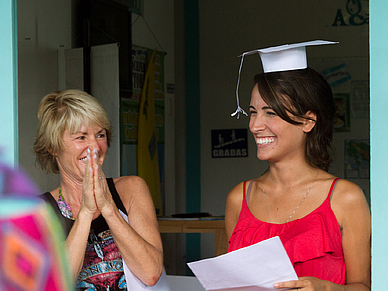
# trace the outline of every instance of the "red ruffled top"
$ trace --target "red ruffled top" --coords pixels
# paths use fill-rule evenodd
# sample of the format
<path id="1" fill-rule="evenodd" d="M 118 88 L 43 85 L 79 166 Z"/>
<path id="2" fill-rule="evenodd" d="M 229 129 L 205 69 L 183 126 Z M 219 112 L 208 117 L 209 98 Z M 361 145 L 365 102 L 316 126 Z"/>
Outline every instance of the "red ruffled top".
<path id="1" fill-rule="evenodd" d="M 336 182 L 339 179 L 335 179 L 332 184 L 328 195 L 324 202 L 316 209 L 305 217 L 282 224 L 276 224 L 261 221 L 254 217 L 250 211 L 247 204 L 245 189 L 246 182 L 244 182 L 244 197 L 240 214 L 239 219 L 230 239 L 228 252 L 230 252 L 251 245 L 275 236 L 279 236 L 293 265 L 298 277 L 312 276 L 323 280 L 327 280 L 337 284 L 345 285 L 345 266 L 340 227 L 330 205 L 330 198 Z M 250 186 L 247 193 L 249 197 Z"/>

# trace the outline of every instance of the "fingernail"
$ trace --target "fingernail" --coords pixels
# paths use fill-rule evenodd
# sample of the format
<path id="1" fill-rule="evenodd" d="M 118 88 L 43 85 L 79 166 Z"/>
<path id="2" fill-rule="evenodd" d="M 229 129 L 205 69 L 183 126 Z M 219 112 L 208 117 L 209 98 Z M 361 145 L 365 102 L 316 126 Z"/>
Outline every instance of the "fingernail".
<path id="1" fill-rule="evenodd" d="M 87 149 L 87 153 L 89 154 L 90 153 L 90 149 L 88 147 Z"/>
<path id="2" fill-rule="evenodd" d="M 97 155 L 97 149 L 94 148 L 94 151 Z"/>
<path id="3" fill-rule="evenodd" d="M 274 288 L 278 288 L 279 286 L 279 284 L 278 283 L 274 283 L 273 286 Z"/>
<path id="4" fill-rule="evenodd" d="M 97 154 L 94 154 L 94 158 L 98 159 L 97 158 Z"/>

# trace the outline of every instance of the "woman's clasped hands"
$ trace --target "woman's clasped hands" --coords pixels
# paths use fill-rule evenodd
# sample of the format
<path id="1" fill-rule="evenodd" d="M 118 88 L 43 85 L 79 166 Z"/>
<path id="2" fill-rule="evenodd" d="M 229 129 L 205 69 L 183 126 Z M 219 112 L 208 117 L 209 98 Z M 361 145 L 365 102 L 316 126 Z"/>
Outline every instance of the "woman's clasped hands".
<path id="1" fill-rule="evenodd" d="M 90 214 L 94 216 L 98 211 L 102 214 L 107 214 L 114 209 L 114 203 L 108 187 L 107 182 L 100 163 L 97 149 L 89 149 L 88 147 L 85 168 L 85 174 L 83 182 L 83 192 L 81 208 L 82 208 Z"/>

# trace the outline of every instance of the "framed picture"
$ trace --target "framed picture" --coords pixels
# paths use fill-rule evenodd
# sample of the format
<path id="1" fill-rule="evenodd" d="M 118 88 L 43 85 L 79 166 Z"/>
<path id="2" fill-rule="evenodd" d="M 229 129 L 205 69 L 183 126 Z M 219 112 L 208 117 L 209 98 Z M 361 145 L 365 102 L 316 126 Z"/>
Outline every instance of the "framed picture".
<path id="1" fill-rule="evenodd" d="M 369 81 L 352 81 L 351 84 L 351 93 L 350 95 L 352 100 L 350 110 L 351 108 L 351 117 L 356 118 L 369 118 L 369 113 L 370 107 L 369 109 L 370 96 L 369 91 L 370 93 Z"/>
<path id="2" fill-rule="evenodd" d="M 334 98 L 336 109 L 334 125 L 334 128 L 336 132 L 349 132 L 350 130 L 350 98 L 349 94 L 345 93 L 341 93 L 343 94 L 334 94 Z"/>
<path id="3" fill-rule="evenodd" d="M 370 179 L 370 139 L 361 139 L 359 140 L 345 140 L 345 179 Z"/>

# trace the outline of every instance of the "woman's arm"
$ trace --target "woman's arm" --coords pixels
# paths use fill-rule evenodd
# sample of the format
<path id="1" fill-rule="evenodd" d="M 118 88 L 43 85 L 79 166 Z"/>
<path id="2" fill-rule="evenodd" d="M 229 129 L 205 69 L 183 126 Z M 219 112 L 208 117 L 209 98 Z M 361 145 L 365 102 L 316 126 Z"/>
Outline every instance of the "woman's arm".
<path id="1" fill-rule="evenodd" d="M 92 176 L 93 172 L 90 166 L 90 156 L 88 153 L 85 169 L 85 174 L 82 189 L 82 197 L 80 209 L 77 215 L 73 225 L 65 242 L 71 271 L 75 281 L 82 269 L 85 253 L 87 242 L 89 236 L 91 224 L 94 216 L 97 210 L 97 207 L 94 196 L 94 189 Z"/>
<path id="2" fill-rule="evenodd" d="M 370 290 L 371 278 L 370 279 L 371 261 L 370 245 L 371 233 L 371 220 L 369 207 L 364 194 L 360 188 L 355 184 L 345 180 L 340 180 L 333 195 L 332 202 L 332 208 L 342 229 L 342 240 L 346 269 L 346 284 L 350 287 L 345 290 Z"/>
<path id="3" fill-rule="evenodd" d="M 127 209 L 128 215 L 128 223 L 123 219 L 114 203 L 110 207 L 101 209 L 101 212 L 108 224 L 120 253 L 126 263 L 131 270 L 141 281 L 147 285 L 152 286 L 156 284 L 163 270 L 163 256 L 162 243 L 159 231 L 154 205 L 146 183 L 141 177 L 134 176 L 124 177 L 115 180 L 115 185 L 118 193 Z"/>
<path id="4" fill-rule="evenodd" d="M 242 206 L 243 194 L 243 182 L 233 188 L 229 193 L 227 197 L 225 215 L 225 224 L 226 232 L 228 240 L 229 241 L 233 232 L 234 229 L 238 221 L 239 215 L 241 211 Z"/>
<path id="5" fill-rule="evenodd" d="M 88 238 L 93 217 L 87 214 L 86 212 L 80 211 L 73 225 L 65 242 L 70 268 L 72 275 L 73 279 L 76 280 L 79 274 L 82 269 L 85 253 Z"/>
<path id="6" fill-rule="evenodd" d="M 91 160 L 92 172 L 91 176 L 93 181 L 94 191 L 94 195 L 97 207 L 105 219 L 114 238 L 115 242 L 122 257 L 125 262 L 134 274 L 144 283 L 150 287 L 156 284 L 163 270 L 163 256 L 162 243 L 160 235 L 154 205 L 148 187 L 142 178 L 135 176 L 127 176 L 118 178 L 114 180 L 116 189 L 128 213 L 128 223 L 124 220 L 114 202 L 97 156 L 97 152 L 94 153 Z"/>

